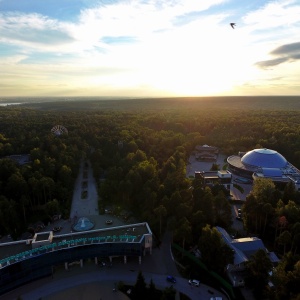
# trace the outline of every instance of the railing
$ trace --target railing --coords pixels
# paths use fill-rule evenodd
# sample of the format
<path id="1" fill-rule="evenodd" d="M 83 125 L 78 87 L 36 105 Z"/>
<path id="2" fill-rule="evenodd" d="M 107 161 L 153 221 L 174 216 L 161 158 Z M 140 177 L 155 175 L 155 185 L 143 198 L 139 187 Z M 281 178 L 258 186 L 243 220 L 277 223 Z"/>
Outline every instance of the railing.
<path id="1" fill-rule="evenodd" d="M 10 256 L 4 259 L 0 260 L 0 269 L 18 261 L 28 259 L 36 255 L 39 255 L 54 251 L 61 250 L 61 249 L 87 245 L 97 244 L 113 242 L 126 243 L 126 242 L 131 243 L 139 242 L 135 240 L 141 236 L 129 235 L 109 235 L 102 237 L 94 237 L 65 240 L 59 242 L 55 242 L 50 244 L 41 246 L 30 250 L 24 251 L 15 255 Z"/>

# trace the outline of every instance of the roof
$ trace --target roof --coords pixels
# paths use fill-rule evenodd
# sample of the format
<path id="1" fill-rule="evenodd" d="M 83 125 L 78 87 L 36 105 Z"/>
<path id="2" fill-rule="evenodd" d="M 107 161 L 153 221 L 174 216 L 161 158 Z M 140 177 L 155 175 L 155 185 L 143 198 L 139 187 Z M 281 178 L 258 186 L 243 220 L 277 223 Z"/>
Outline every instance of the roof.
<path id="1" fill-rule="evenodd" d="M 197 145 L 196 148 L 195 146 L 196 150 L 209 151 L 217 151 L 218 149 L 217 147 L 211 146 L 204 144 L 206 145 L 199 146 L 201 145 Z"/>
<path id="2" fill-rule="evenodd" d="M 241 158 L 241 162 L 244 164 L 254 166 L 265 168 L 283 168 L 287 166 L 287 160 L 280 154 L 277 151 L 268 149 L 255 149 L 253 150 L 248 152 Z"/>
<path id="3" fill-rule="evenodd" d="M 262 249 L 266 251 L 267 252 L 272 263 L 280 261 L 274 252 L 269 253 L 264 244 L 262 240 L 256 237 L 249 237 L 237 239 L 232 239 L 225 229 L 217 226 L 216 228 L 221 234 L 224 241 L 228 246 L 234 250 L 234 263 L 232 264 L 236 265 L 247 262 L 251 257 L 257 250 Z"/>
<path id="4" fill-rule="evenodd" d="M 216 229 L 221 233 L 222 237 L 225 242 L 234 252 L 234 265 L 237 265 L 245 262 L 249 260 L 248 259 L 244 254 L 244 253 L 235 247 L 234 246 L 232 242 L 233 240 L 224 228 L 220 227 L 217 226 Z"/>
<path id="5" fill-rule="evenodd" d="M 252 176 L 253 179 L 260 178 L 269 178 L 275 182 L 286 182 L 292 181 L 296 184 L 300 184 L 300 171 L 290 163 L 280 154 L 276 151 L 268 149 L 255 149 L 248 152 L 241 157 L 237 155 L 228 156 L 227 161 L 229 166 L 229 170 L 235 174 L 242 176 L 241 173 L 248 177 Z"/>
<path id="6" fill-rule="evenodd" d="M 249 259 L 257 250 L 261 249 L 266 250 L 266 249 L 261 239 L 260 239 L 256 237 L 247 237 L 249 238 L 244 238 L 236 239 L 232 241 L 233 246 L 243 252 L 245 256 Z"/>
<path id="7" fill-rule="evenodd" d="M 144 223 L 140 223 L 121 226 L 80 232 L 75 232 L 67 234 L 57 235 L 53 236 L 51 243 L 50 243 L 41 247 L 43 248 L 34 249 L 32 243 L 33 239 L 22 240 L 6 243 L 0 243 L 0 268 L 22 259 L 26 259 L 39 252 L 37 251 L 43 251 L 43 252 L 59 250 L 65 248 L 71 245 L 75 247 L 82 245 L 88 245 L 96 243 L 103 243 L 107 242 L 114 243 L 141 243 L 145 234 L 152 234 L 151 230 L 148 224 L 145 221 Z M 39 233 L 42 239 L 49 236 L 50 232 Z"/>
<path id="8" fill-rule="evenodd" d="M 280 169 L 270 168 L 263 168 L 262 171 L 263 171 L 263 175 L 266 177 L 282 177 L 283 174 L 281 170 Z"/>
<path id="9" fill-rule="evenodd" d="M 241 158 L 240 156 L 236 155 L 231 155 L 233 156 L 229 156 L 227 159 L 228 164 L 231 165 L 236 168 L 247 171 L 254 172 L 259 170 L 259 168 L 255 166 L 245 165 L 242 163 Z"/>

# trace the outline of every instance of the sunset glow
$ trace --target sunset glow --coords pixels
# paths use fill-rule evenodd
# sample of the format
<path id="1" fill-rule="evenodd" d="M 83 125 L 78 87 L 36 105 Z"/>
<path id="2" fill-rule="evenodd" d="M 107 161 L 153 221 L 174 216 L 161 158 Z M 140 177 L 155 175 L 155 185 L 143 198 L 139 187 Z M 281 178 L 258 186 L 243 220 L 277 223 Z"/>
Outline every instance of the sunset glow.
<path id="1" fill-rule="evenodd" d="M 132 96 L 136 97 L 153 96 L 251 95 L 300 95 L 300 43 L 299 39 L 300 25 L 300 2 L 293 0 L 265 1 L 209 0 L 186 0 L 106 1 L 66 0 L 40 1 L 0 0 L 0 96 Z M 231 29 L 230 22 L 236 22 L 236 27 Z"/>

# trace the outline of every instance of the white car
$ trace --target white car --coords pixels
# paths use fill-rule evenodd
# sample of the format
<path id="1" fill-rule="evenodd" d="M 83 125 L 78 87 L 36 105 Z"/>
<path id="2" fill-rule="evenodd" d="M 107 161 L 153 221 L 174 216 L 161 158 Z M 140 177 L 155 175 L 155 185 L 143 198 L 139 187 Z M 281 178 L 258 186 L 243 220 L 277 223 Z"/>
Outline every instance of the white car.
<path id="1" fill-rule="evenodd" d="M 222 300 L 224 298 L 220 297 L 211 297 L 210 300 Z"/>
<path id="2" fill-rule="evenodd" d="M 199 287 L 200 283 L 200 281 L 199 280 L 191 279 L 189 280 L 189 284 L 194 286 Z"/>

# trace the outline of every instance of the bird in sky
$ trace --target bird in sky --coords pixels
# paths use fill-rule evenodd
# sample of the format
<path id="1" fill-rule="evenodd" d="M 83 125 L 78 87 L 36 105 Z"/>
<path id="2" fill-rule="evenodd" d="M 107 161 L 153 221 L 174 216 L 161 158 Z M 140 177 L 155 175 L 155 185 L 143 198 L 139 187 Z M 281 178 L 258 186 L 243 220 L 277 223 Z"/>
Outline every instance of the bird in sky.
<path id="1" fill-rule="evenodd" d="M 231 26 L 234 30 L 234 26 L 236 26 L 236 23 L 230 23 Z"/>

